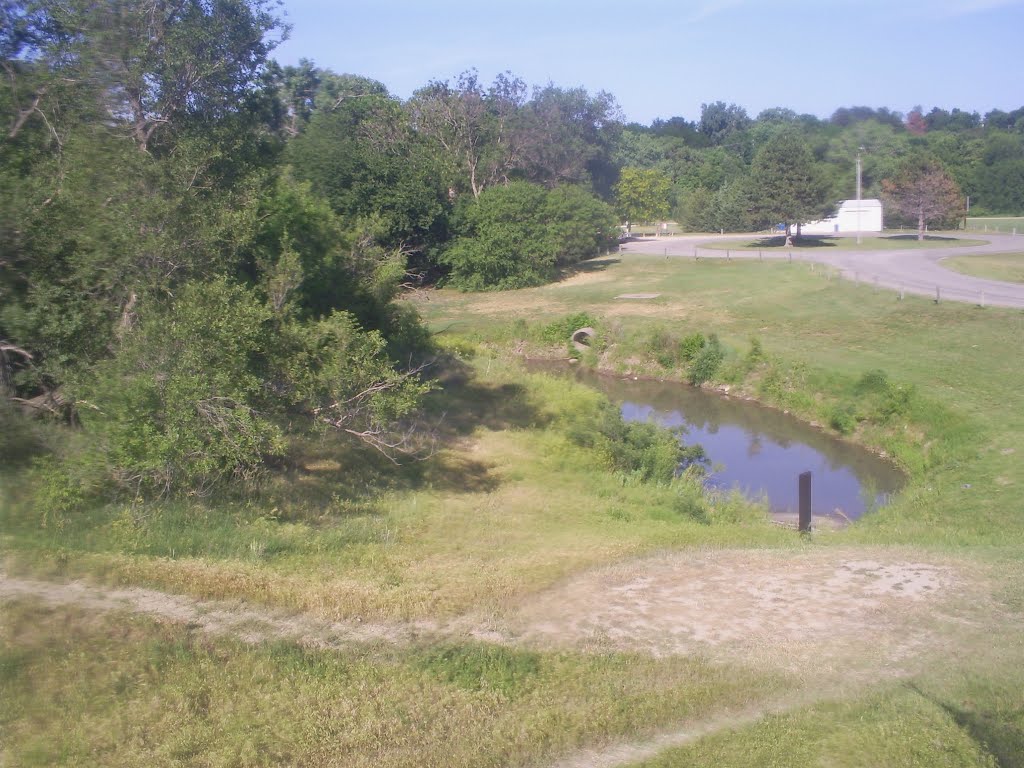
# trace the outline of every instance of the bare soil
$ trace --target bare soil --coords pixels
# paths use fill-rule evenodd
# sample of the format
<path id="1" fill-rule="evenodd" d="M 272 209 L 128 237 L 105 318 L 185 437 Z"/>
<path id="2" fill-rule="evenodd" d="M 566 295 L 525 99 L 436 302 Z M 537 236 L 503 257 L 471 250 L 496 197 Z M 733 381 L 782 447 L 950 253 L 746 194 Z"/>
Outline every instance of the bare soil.
<path id="1" fill-rule="evenodd" d="M 665 554 L 615 565 L 579 575 L 535 598 L 514 619 L 518 634 L 528 642 L 576 646 L 589 649 L 645 652 L 657 655 L 697 653 L 725 660 L 806 671 L 809 666 L 847 676 L 861 663 L 870 675 L 906 672 L 904 665 L 926 648 L 934 647 L 948 623 L 962 624 L 980 596 L 976 576 L 968 578 L 952 563 L 901 557 L 885 551 L 844 551 L 780 552 L 724 550 Z"/>

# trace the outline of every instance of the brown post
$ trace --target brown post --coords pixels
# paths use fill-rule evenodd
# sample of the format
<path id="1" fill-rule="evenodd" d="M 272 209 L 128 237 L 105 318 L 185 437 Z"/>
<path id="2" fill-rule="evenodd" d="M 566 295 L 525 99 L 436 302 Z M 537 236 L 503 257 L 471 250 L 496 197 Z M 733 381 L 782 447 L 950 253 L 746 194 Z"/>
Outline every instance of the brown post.
<path id="1" fill-rule="evenodd" d="M 799 524 L 798 528 L 801 533 L 809 533 L 811 530 L 811 483 L 812 473 L 809 471 L 799 474 Z"/>

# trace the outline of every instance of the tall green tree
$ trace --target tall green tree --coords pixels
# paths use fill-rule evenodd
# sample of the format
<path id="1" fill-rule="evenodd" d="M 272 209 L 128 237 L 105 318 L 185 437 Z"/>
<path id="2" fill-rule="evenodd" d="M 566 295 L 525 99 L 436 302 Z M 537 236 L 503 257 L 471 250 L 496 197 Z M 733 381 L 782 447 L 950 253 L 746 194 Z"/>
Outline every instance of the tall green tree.
<path id="1" fill-rule="evenodd" d="M 520 109 L 525 102 L 526 86 L 523 81 L 506 73 L 498 76 L 489 88 L 484 87 L 475 71 L 465 71 L 453 81 L 432 81 L 413 95 L 410 104 L 418 130 L 440 146 L 449 160 L 460 190 L 469 190 L 476 199 L 488 187 L 509 181 L 513 171 L 521 165 L 521 132 L 517 125 L 521 118 Z"/>
<path id="2" fill-rule="evenodd" d="M 628 222 L 655 222 L 665 220 L 669 215 L 671 208 L 670 194 L 671 190 L 671 181 L 668 176 L 656 169 L 623 168 L 619 180 L 615 187 L 616 204 L 621 217 Z"/>
<path id="3" fill-rule="evenodd" d="M 449 207 L 447 162 L 427 137 L 414 130 L 410 114 L 401 103 L 387 95 L 366 92 L 317 109 L 304 132 L 289 143 L 286 156 L 298 178 L 311 182 L 314 191 L 327 199 L 349 228 L 360 228 L 372 235 L 384 247 L 418 252 L 435 246 L 446 234 L 446 221 Z"/>
<path id="4" fill-rule="evenodd" d="M 752 163 L 749 191 L 756 225 L 767 226 L 785 222 L 788 231 L 792 225 L 819 218 L 828 211 L 831 203 L 827 181 L 821 169 L 815 161 L 805 139 L 795 132 L 784 132 L 775 136 L 759 150 Z"/>

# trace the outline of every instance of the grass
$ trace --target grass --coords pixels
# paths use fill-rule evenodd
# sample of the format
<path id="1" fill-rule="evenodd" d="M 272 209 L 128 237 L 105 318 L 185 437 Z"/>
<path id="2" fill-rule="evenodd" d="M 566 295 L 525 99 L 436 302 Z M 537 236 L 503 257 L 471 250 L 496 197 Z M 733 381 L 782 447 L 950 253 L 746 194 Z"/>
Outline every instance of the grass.
<path id="1" fill-rule="evenodd" d="M 1015 217 L 1011 216 L 996 216 L 992 217 L 968 217 L 966 231 L 989 231 L 1009 234 L 1015 231 L 1019 234 L 1024 234 L 1024 217 L 1019 216 Z"/>
<path id="2" fill-rule="evenodd" d="M 340 653 L 275 642 L 254 646 L 195 634 L 185 626 L 160 624 L 141 617 L 91 614 L 81 609 L 49 608 L 18 601 L 5 606 L 5 620 L 0 627 L 0 724 L 5 736 L 2 749 L 5 764 L 24 766 L 81 765 L 342 765 L 354 767 L 532 765 L 554 753 L 632 733 L 648 731 L 687 716 L 709 712 L 723 713 L 757 699 L 775 696 L 792 684 L 783 678 L 686 658 L 664 659 L 621 654 L 600 656 L 518 650 L 475 642 L 407 646 L 361 645 Z"/>
<path id="3" fill-rule="evenodd" d="M 144 584 L 207 598 L 241 598 L 310 612 L 329 618 L 411 619 L 455 615 L 486 606 L 493 611 L 544 588 L 579 569 L 657 548 L 700 544 L 747 545 L 782 536 L 764 524 L 708 525 L 675 511 L 680 496 L 673 486 L 630 485 L 569 439 L 559 423 L 568 414 L 597 405 L 601 398 L 589 390 L 540 376 L 524 376 L 517 370 L 492 360 L 490 375 L 484 368 L 471 387 L 448 387 L 433 406 L 439 413 L 472 413 L 490 409 L 491 427 L 472 430 L 450 420 L 454 443 L 426 461 L 395 471 L 387 465 L 374 468 L 373 458 L 337 443 L 305 444 L 294 471 L 280 476 L 248 499 L 141 504 L 110 504 L 56 518 L 17 507 L 8 509 L 4 528 L 18 537 L 9 558 L 36 572 L 70 575 L 98 574 L 109 581 Z"/>
<path id="4" fill-rule="evenodd" d="M 1014 468 L 1015 456 L 1024 450 L 1024 425 L 1015 359 L 1024 338 L 1024 316 L 1019 312 L 910 298 L 900 303 L 893 293 L 834 279 L 803 264 L 699 262 L 632 255 L 627 263 L 610 263 L 607 270 L 574 278 L 565 284 L 508 295 L 474 297 L 470 306 L 462 295 L 435 297 L 428 310 L 433 328 L 448 328 L 455 315 L 467 338 L 498 347 L 515 335 L 505 319 L 514 305 L 518 313 L 543 320 L 566 312 L 602 308 L 607 331 L 614 338 L 601 363 L 615 372 L 667 376 L 674 375 L 645 358 L 642 342 L 660 328 L 683 336 L 694 331 L 715 331 L 732 350 L 734 363 L 755 335 L 768 355 L 780 363 L 773 378 L 749 384 L 764 398 L 774 390 L 779 404 L 813 418 L 826 416 L 828 401 L 842 402 L 866 371 L 883 370 L 894 384 L 914 387 L 917 425 L 895 423 L 897 435 L 878 430 L 854 437 L 877 447 L 905 451 L 905 463 L 919 475 L 902 500 L 848 534 L 883 541 L 948 543 L 1021 543 L 1023 530 L 1015 511 L 1024 501 Z M 616 301 L 614 297 L 625 291 L 660 293 L 659 299 L 638 302 Z"/>
<path id="5" fill-rule="evenodd" d="M 1017 283 L 1024 283 L 1024 253 L 962 256 L 942 260 L 943 266 L 962 273 L 978 277 Z"/>
<path id="6" fill-rule="evenodd" d="M 0 542 L 8 571 L 115 584 L 148 585 L 199 597 L 235 598 L 332 619 L 391 621 L 472 617 L 478 626 L 499 625 L 535 596 L 581 573 L 648 553 L 733 548 L 797 552 L 806 547 L 951 561 L 982 597 L 958 632 L 929 639 L 931 657 L 902 684 L 887 667 L 869 684 L 816 692 L 814 661 L 795 679 L 749 659 L 713 662 L 699 655 L 671 657 L 487 643 L 459 636 L 316 650 L 290 642 L 255 645 L 201 635 L 185 626 L 7 600 L 0 630 L 0 761 L 14 765 L 145 764 L 544 765 L 570 750 L 645 736 L 692 722 L 720 720 L 800 691 L 828 695 L 823 700 L 667 751 L 648 765 L 1021 765 L 1021 624 L 1024 608 L 1024 489 L 1018 469 L 1024 450 L 1024 399 L 1018 367 L 1024 336 L 1024 312 L 914 299 L 850 283 L 803 263 L 671 259 L 632 254 L 592 262 L 561 283 L 537 289 L 478 295 L 436 290 L 415 300 L 438 340 L 463 362 L 451 369 L 429 408 L 439 426 L 440 450 L 428 460 L 396 469 L 337 441 L 296 442 L 290 461 L 251 493 L 138 504 L 118 500 L 55 514 L 26 495 L 31 480 L 24 470 L 1 472 Z M 848 438 L 890 452 L 912 475 L 899 500 L 844 531 L 803 541 L 758 519 L 756 510 L 737 501 L 727 514 L 699 519 L 689 513 L 694 501 L 678 483 L 645 483 L 609 468 L 605 457 L 572 438 L 601 400 L 585 388 L 522 371 L 516 353 L 565 354 L 567 345 L 546 333 L 575 313 L 586 313 L 599 338 L 582 362 L 622 373 L 683 380 L 688 365 L 673 345 L 696 333 L 716 333 L 728 352 L 713 380 L 827 425 L 831 413 L 850 414 Z M 623 301 L 616 295 L 658 292 L 656 300 Z"/>

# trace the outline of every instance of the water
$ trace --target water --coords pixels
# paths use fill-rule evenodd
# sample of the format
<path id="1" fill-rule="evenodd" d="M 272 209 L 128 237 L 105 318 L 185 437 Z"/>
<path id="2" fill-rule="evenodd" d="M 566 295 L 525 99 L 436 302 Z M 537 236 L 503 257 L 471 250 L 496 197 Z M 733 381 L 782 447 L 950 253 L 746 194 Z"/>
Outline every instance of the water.
<path id="1" fill-rule="evenodd" d="M 798 512 L 798 475 L 806 471 L 812 472 L 812 515 L 854 519 L 885 503 L 905 484 L 905 477 L 893 464 L 858 446 L 837 439 L 808 424 L 779 411 L 750 402 L 680 384 L 629 380 L 574 370 L 576 380 L 600 390 L 621 407 L 623 418 L 633 421 L 653 420 L 664 426 L 685 428 L 682 443 L 702 445 L 710 462 L 707 485 L 724 490 L 736 488 L 752 499 L 766 498 L 773 513 L 780 517 Z M 544 370 L 567 372 L 565 365 L 542 364 Z"/>

